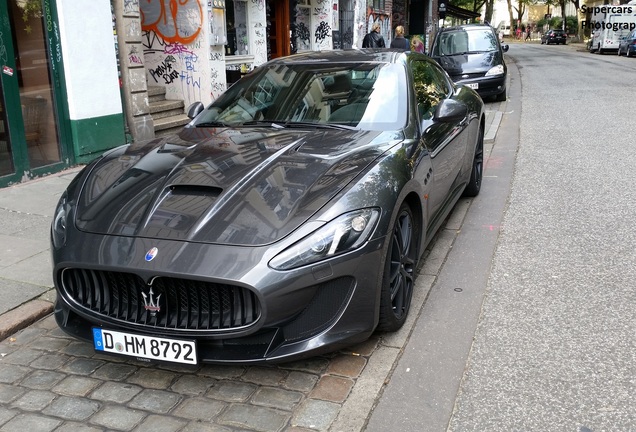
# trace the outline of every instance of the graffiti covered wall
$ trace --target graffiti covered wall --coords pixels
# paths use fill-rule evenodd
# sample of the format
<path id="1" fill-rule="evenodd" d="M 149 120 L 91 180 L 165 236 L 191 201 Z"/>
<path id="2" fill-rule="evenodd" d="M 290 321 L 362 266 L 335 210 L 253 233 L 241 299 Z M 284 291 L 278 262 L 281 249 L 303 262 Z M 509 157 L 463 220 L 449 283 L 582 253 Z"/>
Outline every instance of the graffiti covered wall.
<path id="1" fill-rule="evenodd" d="M 210 55 L 214 56 L 214 47 L 210 47 L 207 39 L 209 34 L 205 30 L 208 26 L 207 7 L 204 0 L 182 0 L 175 2 L 168 0 L 144 0 L 139 3 L 141 16 L 142 36 L 147 81 L 149 86 L 155 85 L 166 87 L 166 99 L 183 99 L 186 106 L 198 100 L 207 105 L 213 99 L 210 68 Z M 218 47 L 219 52 L 222 58 L 222 47 Z"/>
<path id="2" fill-rule="evenodd" d="M 354 33 L 353 46 L 356 47 L 361 48 L 363 39 L 367 32 L 367 8 L 366 1 L 362 0 L 354 0 L 354 22 L 355 20 L 354 29 L 355 29 Z"/>
<path id="3" fill-rule="evenodd" d="M 323 50 L 331 50 L 333 45 L 332 40 L 333 11 L 332 13 L 333 5 L 332 0 L 312 0 L 312 13 L 313 17 L 312 21 L 313 49 L 318 51 Z"/>

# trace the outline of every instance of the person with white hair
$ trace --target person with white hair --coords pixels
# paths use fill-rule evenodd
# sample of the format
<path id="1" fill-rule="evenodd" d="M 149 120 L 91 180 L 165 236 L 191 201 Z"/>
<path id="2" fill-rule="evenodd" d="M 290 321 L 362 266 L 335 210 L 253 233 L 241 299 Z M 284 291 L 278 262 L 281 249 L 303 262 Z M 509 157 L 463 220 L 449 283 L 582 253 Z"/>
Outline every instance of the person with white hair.
<path id="1" fill-rule="evenodd" d="M 371 30 L 363 39 L 362 48 L 386 48 L 385 42 L 383 37 L 380 33 L 380 28 L 381 28 L 379 23 L 373 23 Z"/>

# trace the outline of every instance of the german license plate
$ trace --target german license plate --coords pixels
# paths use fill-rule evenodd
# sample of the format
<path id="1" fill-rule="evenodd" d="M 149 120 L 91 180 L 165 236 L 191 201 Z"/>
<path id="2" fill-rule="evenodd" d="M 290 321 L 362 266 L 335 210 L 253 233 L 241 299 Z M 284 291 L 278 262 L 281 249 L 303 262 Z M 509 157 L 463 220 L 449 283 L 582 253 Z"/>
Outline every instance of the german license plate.
<path id="1" fill-rule="evenodd" d="M 99 328 L 93 328 L 93 333 L 94 347 L 96 351 L 111 353 L 127 356 L 141 360 L 146 359 L 167 362 L 196 365 L 197 359 L 196 345 L 195 341 L 181 340 L 133 334 Z"/>
<path id="2" fill-rule="evenodd" d="M 469 83 L 467 84 L 466 84 L 469 88 L 477 90 L 479 86 L 479 84 L 477 83 Z"/>

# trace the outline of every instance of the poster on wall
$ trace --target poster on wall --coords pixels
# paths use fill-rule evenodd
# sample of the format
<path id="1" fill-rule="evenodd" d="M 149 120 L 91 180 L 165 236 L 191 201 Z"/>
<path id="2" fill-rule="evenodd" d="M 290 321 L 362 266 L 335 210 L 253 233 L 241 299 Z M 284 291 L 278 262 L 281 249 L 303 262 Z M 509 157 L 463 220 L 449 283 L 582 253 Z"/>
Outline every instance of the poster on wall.
<path id="1" fill-rule="evenodd" d="M 338 7 L 338 3 L 339 2 L 335 1 L 332 4 L 332 30 L 339 30 L 339 18 Z"/>
<path id="2" fill-rule="evenodd" d="M 337 30 L 333 30 L 332 33 L 333 49 L 342 49 L 342 47 L 340 35 L 340 31 Z"/>
<path id="3" fill-rule="evenodd" d="M 418 35 L 412 35 L 406 36 L 407 40 L 408 38 L 410 42 L 411 51 L 425 54 L 426 52 L 426 44 L 425 46 L 426 35 L 422 34 Z"/>

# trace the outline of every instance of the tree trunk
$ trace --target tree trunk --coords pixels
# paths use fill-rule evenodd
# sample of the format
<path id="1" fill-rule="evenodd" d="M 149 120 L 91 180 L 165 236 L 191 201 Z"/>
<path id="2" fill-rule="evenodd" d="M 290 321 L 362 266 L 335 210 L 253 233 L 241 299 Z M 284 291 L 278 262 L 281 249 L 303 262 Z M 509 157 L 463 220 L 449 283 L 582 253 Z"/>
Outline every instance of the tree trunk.
<path id="1" fill-rule="evenodd" d="M 510 27 L 511 37 L 514 36 L 514 32 L 515 24 L 513 16 L 513 11 L 512 2 L 511 0 L 507 0 L 508 7 L 509 13 L 510 23 Z"/>
<path id="2" fill-rule="evenodd" d="M 485 4 L 486 9 L 485 10 L 485 21 L 489 23 L 492 21 L 493 16 L 493 12 L 494 0 L 487 0 Z M 495 23 L 496 26 L 499 23 Z"/>
<path id="3" fill-rule="evenodd" d="M 566 10 L 565 8 L 566 4 L 566 0 L 560 0 L 561 9 L 562 21 L 562 30 L 566 30 Z"/>

